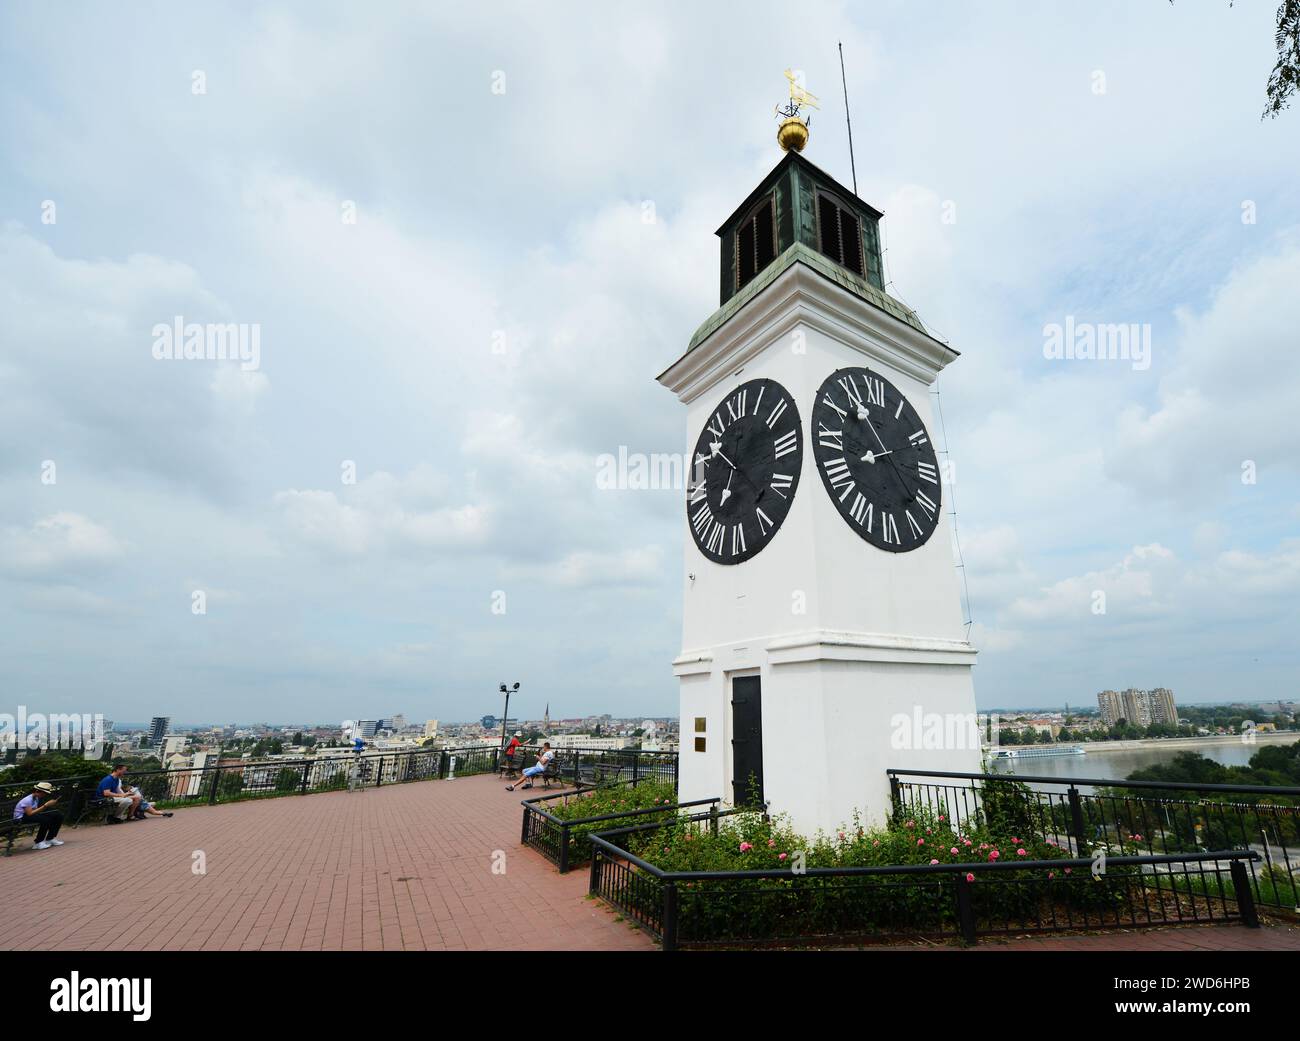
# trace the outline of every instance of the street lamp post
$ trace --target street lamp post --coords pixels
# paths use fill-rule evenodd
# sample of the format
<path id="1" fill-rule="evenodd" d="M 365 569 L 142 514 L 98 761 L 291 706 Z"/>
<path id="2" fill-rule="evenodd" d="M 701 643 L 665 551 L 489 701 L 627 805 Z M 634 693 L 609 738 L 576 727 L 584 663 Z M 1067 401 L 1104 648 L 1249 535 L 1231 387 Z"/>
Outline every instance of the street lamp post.
<path id="1" fill-rule="evenodd" d="M 511 693 L 519 691 L 520 683 L 515 682 L 509 690 L 504 682 L 499 685 L 499 691 L 505 695 L 505 705 L 502 722 L 501 748 L 504 750 L 506 743 L 506 734 L 508 722 L 508 712 Z"/>

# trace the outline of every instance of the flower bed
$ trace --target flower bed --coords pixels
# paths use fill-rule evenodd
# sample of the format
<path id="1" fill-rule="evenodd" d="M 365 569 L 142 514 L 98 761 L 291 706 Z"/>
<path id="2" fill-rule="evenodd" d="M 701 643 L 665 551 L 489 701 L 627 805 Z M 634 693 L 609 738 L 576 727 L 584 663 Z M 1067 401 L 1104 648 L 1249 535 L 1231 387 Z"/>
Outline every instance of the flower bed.
<path id="1" fill-rule="evenodd" d="M 709 822 L 693 819 L 599 833 L 591 890 L 664 938 L 665 944 L 839 943 L 900 936 L 961 937 L 969 942 L 980 933 L 1042 931 L 1241 918 L 1222 892 L 1198 896 L 1176 882 L 1194 872 L 1209 880 L 1226 879 L 1230 869 L 1205 854 L 1133 860 L 1131 847 L 1110 849 L 1103 869 L 1087 858 L 1078 859 L 1054 842 L 1005 833 L 980 821 L 956 826 L 942 815 L 915 814 L 880 828 L 867 828 L 856 822 L 832 835 L 806 841 L 782 819 L 744 813 Z"/>
<path id="2" fill-rule="evenodd" d="M 679 813 L 675 785 L 669 782 L 647 779 L 635 784 L 623 783 L 557 795 L 525 800 L 521 841 L 551 859 L 563 872 L 590 859 L 590 847 L 586 837 L 600 829 L 608 829 L 640 821 L 668 819 Z M 715 799 L 689 804 L 693 808 L 718 803 Z"/>

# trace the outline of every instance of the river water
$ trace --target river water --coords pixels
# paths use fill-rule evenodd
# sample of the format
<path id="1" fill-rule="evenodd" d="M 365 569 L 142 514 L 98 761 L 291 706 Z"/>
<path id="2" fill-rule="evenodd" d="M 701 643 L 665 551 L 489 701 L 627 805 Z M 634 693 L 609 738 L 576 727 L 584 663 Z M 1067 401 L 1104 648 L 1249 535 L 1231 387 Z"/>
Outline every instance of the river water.
<path id="1" fill-rule="evenodd" d="M 1089 754 L 1034 758 L 1017 761 L 1000 760 L 990 768 L 997 773 L 1059 777 L 1063 778 L 1082 777 L 1122 781 L 1135 771 L 1169 761 L 1180 751 L 1192 751 L 1225 765 L 1248 765 L 1250 757 L 1266 744 L 1290 743 L 1300 739 L 1292 732 L 1288 741 L 1259 737 L 1256 744 L 1246 744 L 1237 738 L 1226 738 L 1192 744 L 1186 743 L 1163 747 L 1159 745 L 1099 751 L 1095 745 L 1082 744 Z"/>

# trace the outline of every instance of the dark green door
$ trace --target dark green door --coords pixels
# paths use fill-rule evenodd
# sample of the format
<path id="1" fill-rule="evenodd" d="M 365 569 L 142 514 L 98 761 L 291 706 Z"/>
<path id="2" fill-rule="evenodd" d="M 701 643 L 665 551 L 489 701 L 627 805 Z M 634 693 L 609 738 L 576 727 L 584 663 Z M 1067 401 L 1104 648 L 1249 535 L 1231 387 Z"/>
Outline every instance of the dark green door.
<path id="1" fill-rule="evenodd" d="M 734 677 L 732 684 L 733 805 L 761 807 L 764 803 L 761 707 L 761 681 L 759 676 Z"/>

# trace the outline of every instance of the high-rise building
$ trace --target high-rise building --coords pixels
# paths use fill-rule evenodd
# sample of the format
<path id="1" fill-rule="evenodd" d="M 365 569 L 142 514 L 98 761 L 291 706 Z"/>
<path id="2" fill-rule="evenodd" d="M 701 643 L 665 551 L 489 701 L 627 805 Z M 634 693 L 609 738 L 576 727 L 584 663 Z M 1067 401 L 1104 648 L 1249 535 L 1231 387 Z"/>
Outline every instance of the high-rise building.
<path id="1" fill-rule="evenodd" d="M 1178 722 L 1178 716 L 1172 691 L 1166 688 L 1155 688 L 1147 693 L 1150 700 L 1152 722 L 1176 726 Z"/>
<path id="2" fill-rule="evenodd" d="M 433 719 L 426 721 L 423 735 L 427 738 L 438 736 L 439 720 Z"/>
<path id="3" fill-rule="evenodd" d="M 152 747 L 161 745 L 170 728 L 171 717 L 153 717 L 151 721 L 145 744 Z"/>
<path id="4" fill-rule="evenodd" d="M 1103 721 L 1107 726 L 1113 726 L 1121 719 L 1132 725 L 1145 728 L 1155 723 L 1159 724 L 1176 725 L 1178 717 L 1172 691 L 1166 688 L 1157 688 L 1149 691 L 1129 688 L 1122 692 L 1112 690 L 1102 691 L 1097 695 L 1100 714 Z"/>

